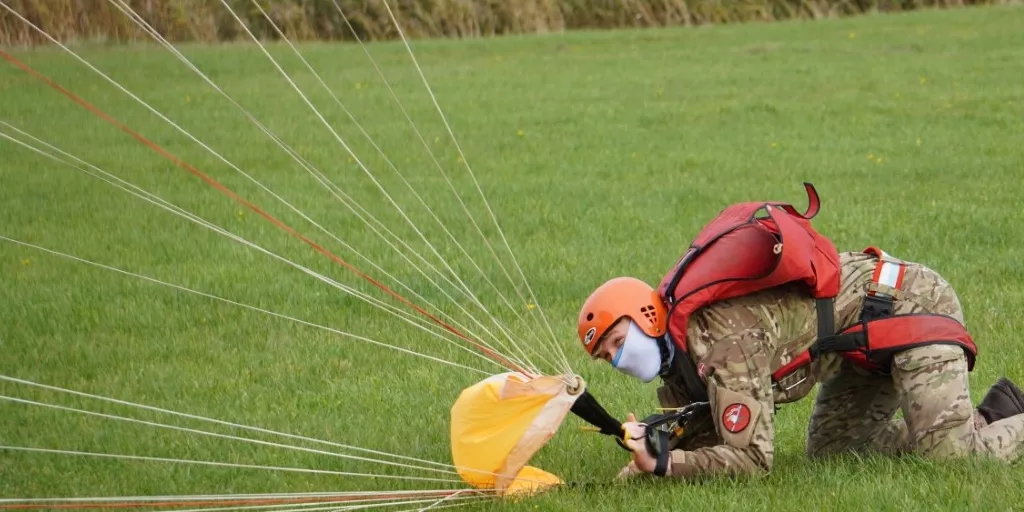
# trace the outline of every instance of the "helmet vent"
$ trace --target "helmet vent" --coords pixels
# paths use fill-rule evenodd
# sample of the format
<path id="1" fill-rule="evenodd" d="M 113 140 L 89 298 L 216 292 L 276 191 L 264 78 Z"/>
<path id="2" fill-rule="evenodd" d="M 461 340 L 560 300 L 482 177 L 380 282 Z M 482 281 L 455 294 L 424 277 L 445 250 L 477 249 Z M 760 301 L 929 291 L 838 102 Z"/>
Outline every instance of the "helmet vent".
<path id="1" fill-rule="evenodd" d="M 594 317 L 594 314 L 591 312 L 587 314 L 586 319 L 588 321 L 592 321 Z"/>
<path id="2" fill-rule="evenodd" d="M 640 308 L 641 313 L 651 322 L 655 324 L 657 323 L 657 315 L 655 307 L 652 305 L 648 305 Z"/>

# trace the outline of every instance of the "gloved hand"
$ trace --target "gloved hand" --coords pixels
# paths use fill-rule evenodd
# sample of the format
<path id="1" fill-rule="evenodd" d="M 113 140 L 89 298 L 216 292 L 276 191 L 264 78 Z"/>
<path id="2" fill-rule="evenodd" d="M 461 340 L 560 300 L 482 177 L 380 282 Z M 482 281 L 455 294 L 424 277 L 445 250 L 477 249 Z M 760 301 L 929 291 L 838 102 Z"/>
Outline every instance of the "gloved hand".
<path id="1" fill-rule="evenodd" d="M 623 425 L 624 435 L 624 443 L 627 448 L 631 450 L 633 459 L 619 474 L 619 478 L 624 478 L 639 473 L 652 473 L 657 465 L 657 460 L 654 455 L 648 450 L 648 446 L 646 442 L 646 425 L 638 421 L 633 413 L 629 413 L 627 420 Z"/>

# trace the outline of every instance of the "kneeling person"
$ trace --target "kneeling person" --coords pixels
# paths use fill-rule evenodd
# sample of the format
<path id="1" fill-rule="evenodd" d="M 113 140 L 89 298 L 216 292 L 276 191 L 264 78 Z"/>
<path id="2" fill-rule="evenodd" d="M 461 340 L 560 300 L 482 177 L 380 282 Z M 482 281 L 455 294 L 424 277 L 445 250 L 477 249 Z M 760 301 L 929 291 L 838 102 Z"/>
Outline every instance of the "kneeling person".
<path id="1" fill-rule="evenodd" d="M 625 471 L 686 477 L 720 474 L 750 474 L 770 471 L 773 463 L 775 406 L 804 398 L 817 382 L 822 384 L 807 432 L 807 455 L 815 457 L 844 452 L 914 453 L 929 457 L 950 457 L 982 454 L 1013 462 L 1024 452 L 1024 395 L 1009 381 L 1001 378 L 976 409 L 970 402 L 968 379 L 977 349 L 965 328 L 960 302 L 951 286 L 937 273 L 921 264 L 897 260 L 876 249 L 840 254 L 787 205 L 767 204 L 776 207 L 769 219 L 751 217 L 737 229 L 721 229 L 712 222 L 683 257 L 657 290 L 634 278 L 617 278 L 604 283 L 587 300 L 580 311 L 579 336 L 587 352 L 645 383 L 660 376 L 665 384 L 657 391 L 662 407 L 673 408 L 707 400 L 711 413 L 706 430 L 671 446 L 672 451 L 658 458 L 643 440 L 645 428 L 631 415 L 625 426 L 627 444 L 635 458 Z M 733 288 L 713 288 L 729 279 L 707 277 L 734 261 L 758 268 L 748 275 L 731 274 Z M 728 209 L 716 221 L 748 218 Z M 813 266 L 797 258 L 813 253 Z M 795 248 L 787 255 L 780 240 Z M 732 208 L 764 206 L 749 202 Z M 802 243 L 817 251 L 799 251 Z M 904 418 L 892 419 L 898 409 Z"/>

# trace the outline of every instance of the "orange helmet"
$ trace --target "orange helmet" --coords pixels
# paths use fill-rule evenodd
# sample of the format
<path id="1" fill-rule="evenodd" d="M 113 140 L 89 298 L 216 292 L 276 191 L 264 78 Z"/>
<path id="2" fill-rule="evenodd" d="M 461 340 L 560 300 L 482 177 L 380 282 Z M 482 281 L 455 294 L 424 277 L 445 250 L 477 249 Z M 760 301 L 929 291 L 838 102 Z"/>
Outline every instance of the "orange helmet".
<path id="1" fill-rule="evenodd" d="M 578 321 L 578 335 L 588 353 L 593 354 L 598 341 L 613 324 L 623 317 L 630 317 L 645 334 L 653 337 L 660 337 L 666 332 L 667 310 L 658 293 L 649 285 L 638 279 L 630 277 L 617 277 L 606 282 L 596 289 L 588 298 L 581 309 Z"/>

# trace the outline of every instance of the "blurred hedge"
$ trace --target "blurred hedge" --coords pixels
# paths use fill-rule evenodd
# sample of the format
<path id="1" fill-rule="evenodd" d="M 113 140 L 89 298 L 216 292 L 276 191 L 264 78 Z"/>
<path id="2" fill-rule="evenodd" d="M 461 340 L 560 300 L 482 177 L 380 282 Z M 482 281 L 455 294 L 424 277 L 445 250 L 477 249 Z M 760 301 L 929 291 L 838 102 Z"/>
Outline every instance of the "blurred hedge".
<path id="1" fill-rule="evenodd" d="M 874 11 L 899 11 L 919 8 L 1008 3 L 1016 0 L 388 0 L 408 37 L 472 37 L 517 33 L 531 33 L 580 29 L 660 26 L 845 16 Z M 369 40 L 390 39 L 398 37 L 383 0 L 260 0 L 260 4 L 290 39 L 353 39 L 352 34 L 338 10 L 339 5 L 358 36 Z M 0 0 L 62 42 L 79 39 L 126 41 L 148 37 L 108 0 Z M 127 5 L 171 41 L 226 41 L 247 37 L 222 0 L 127 0 Z M 21 20 L 0 7 L 0 44 L 38 44 L 46 40 Z M 259 38 L 276 39 L 275 31 L 251 0 L 225 0 Z"/>

